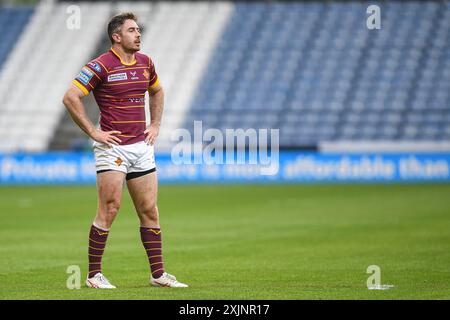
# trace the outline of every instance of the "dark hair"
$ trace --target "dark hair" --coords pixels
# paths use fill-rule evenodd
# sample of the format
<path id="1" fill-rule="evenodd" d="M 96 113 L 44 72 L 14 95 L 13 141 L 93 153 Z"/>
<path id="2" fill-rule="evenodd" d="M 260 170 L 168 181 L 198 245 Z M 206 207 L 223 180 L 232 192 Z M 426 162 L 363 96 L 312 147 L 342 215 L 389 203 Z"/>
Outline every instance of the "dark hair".
<path id="1" fill-rule="evenodd" d="M 114 41 L 112 37 L 113 33 L 118 33 L 121 27 L 127 19 L 128 20 L 133 20 L 137 22 L 137 17 L 134 13 L 130 12 L 126 12 L 119 14 L 112 17 L 108 24 L 108 28 L 107 29 L 110 40 L 113 45 Z"/>

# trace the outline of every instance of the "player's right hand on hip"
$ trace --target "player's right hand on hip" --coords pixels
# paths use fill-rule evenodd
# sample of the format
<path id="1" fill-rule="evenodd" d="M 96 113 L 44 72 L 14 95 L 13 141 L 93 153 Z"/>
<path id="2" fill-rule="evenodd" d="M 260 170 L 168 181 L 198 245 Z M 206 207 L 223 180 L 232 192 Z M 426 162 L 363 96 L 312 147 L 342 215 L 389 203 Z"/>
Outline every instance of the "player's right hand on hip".
<path id="1" fill-rule="evenodd" d="M 121 141 L 117 136 L 114 136 L 122 133 L 119 131 L 104 131 L 97 129 L 96 129 L 92 135 L 92 139 L 100 143 L 106 144 L 110 147 L 113 145 L 118 145 L 122 142 Z"/>

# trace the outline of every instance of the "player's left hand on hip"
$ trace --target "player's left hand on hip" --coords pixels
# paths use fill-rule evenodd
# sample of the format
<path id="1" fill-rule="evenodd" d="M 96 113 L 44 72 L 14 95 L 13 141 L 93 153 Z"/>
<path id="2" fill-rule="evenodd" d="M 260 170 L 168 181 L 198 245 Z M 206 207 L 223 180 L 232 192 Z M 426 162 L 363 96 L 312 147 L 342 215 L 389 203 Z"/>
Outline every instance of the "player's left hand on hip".
<path id="1" fill-rule="evenodd" d="M 154 125 L 150 124 L 144 132 L 144 134 L 146 134 L 145 142 L 150 145 L 154 145 L 154 144 L 159 133 L 159 126 Z"/>

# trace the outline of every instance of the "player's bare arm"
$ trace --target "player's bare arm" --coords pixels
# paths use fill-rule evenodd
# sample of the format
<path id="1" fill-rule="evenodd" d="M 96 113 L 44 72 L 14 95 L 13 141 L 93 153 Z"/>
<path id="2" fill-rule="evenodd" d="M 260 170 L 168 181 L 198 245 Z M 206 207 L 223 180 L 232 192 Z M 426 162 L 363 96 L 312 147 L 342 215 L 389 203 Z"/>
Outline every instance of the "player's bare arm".
<path id="1" fill-rule="evenodd" d="M 82 99 L 85 95 L 79 88 L 72 84 L 66 92 L 63 99 L 63 103 L 74 121 L 86 134 L 94 140 L 98 142 L 103 143 L 109 146 L 113 144 L 117 145 L 122 141 L 114 135 L 122 133 L 119 131 L 110 131 L 106 132 L 96 128 L 92 121 L 88 117 L 86 113 L 84 105 Z"/>
<path id="2" fill-rule="evenodd" d="M 146 137 L 145 141 L 147 144 L 154 145 L 155 142 L 158 135 L 162 117 L 164 105 L 164 91 L 161 85 L 159 84 L 149 89 L 150 101 L 150 111 L 151 119 L 150 124 L 145 131 Z"/>

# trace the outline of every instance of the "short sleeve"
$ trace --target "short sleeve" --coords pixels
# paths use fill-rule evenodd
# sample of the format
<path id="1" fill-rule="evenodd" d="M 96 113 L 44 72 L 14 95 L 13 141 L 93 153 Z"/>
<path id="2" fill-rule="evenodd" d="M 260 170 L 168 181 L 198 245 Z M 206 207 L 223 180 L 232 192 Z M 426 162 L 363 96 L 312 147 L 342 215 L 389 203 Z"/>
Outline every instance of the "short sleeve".
<path id="1" fill-rule="evenodd" d="M 159 79 L 157 74 L 155 68 L 153 61 L 149 58 L 149 74 L 150 72 L 149 79 L 149 89 L 156 87 L 159 83 Z"/>
<path id="2" fill-rule="evenodd" d="M 102 78 L 105 72 L 106 72 L 102 66 L 98 61 L 94 60 L 87 64 L 83 67 L 78 75 L 72 82 L 76 86 L 86 95 L 87 95 L 94 89 L 102 82 Z"/>

